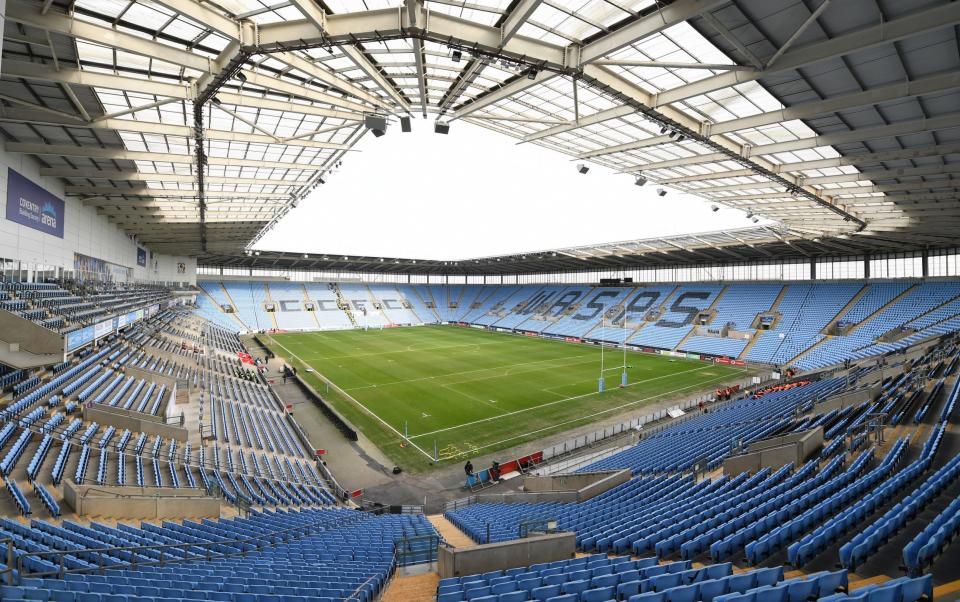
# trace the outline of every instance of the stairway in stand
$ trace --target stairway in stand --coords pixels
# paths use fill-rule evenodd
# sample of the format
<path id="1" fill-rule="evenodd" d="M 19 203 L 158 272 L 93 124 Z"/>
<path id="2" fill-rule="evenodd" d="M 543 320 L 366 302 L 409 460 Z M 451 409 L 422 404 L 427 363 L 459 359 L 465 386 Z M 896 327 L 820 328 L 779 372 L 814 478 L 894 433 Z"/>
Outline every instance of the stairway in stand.
<path id="1" fill-rule="evenodd" d="M 453 547 L 467 547 L 477 545 L 473 540 L 447 519 L 441 514 L 427 516 L 427 518 L 447 544 Z"/>
<path id="2" fill-rule="evenodd" d="M 382 597 L 380 602 L 431 602 L 435 600 L 439 581 L 439 576 L 435 571 L 423 574 L 403 576 L 397 576 L 391 580 Z"/>
<path id="3" fill-rule="evenodd" d="M 358 324 L 354 316 L 349 304 L 343 296 L 341 291 L 337 283 L 331 282 L 329 285 L 335 294 L 338 307 L 345 312 L 354 328 L 358 328 Z"/>

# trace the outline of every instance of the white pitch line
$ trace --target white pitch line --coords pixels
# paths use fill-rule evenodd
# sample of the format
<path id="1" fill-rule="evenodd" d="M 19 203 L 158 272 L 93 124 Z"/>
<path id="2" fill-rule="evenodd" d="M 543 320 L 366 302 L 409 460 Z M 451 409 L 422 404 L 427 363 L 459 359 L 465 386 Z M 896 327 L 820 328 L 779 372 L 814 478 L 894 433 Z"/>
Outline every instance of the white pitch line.
<path id="1" fill-rule="evenodd" d="M 459 391 L 455 389 L 451 388 L 449 384 L 441 384 L 440 386 L 445 389 L 453 393 L 458 394 L 478 402 L 482 403 L 496 409 L 496 406 L 492 405 L 486 400 L 463 391 Z"/>
<path id="2" fill-rule="evenodd" d="M 468 374 L 497 370 L 503 370 L 507 366 L 495 366 L 493 367 L 483 368 L 443 374 L 439 376 L 435 375 L 402 380 L 390 381 L 376 385 L 365 385 L 348 388 L 345 390 L 352 391 L 376 387 L 378 386 L 383 387 L 398 384 L 402 384 L 455 376 L 460 376 Z M 554 362 L 562 358 L 549 358 L 547 359 L 511 364 L 513 366 L 523 366 L 537 364 L 547 362 Z M 567 359 L 574 360 L 579 360 L 571 364 L 580 363 L 587 360 L 595 361 L 594 355 L 589 355 L 577 356 Z M 460 384 L 466 382 L 473 382 L 470 380 L 456 381 L 446 384 Z M 501 377 L 507 374 L 500 372 L 487 378 Z M 560 365 L 567 365 L 566 362 Z"/>
<path id="3" fill-rule="evenodd" d="M 368 352 L 360 353 L 310 356 L 318 359 L 326 360 L 343 359 L 351 359 L 365 357 L 391 355 L 407 353 L 414 351 L 428 351 L 465 348 L 478 348 L 482 346 L 490 346 L 501 344 L 497 342 L 487 342 L 483 343 L 477 343 L 450 345 L 441 345 L 419 349 L 410 349 L 417 346 L 412 344 L 403 349 L 391 351 Z"/>
<path id="4" fill-rule="evenodd" d="M 328 384 L 377 420 L 401 438 L 401 440 L 405 440 L 425 456 L 432 461 L 434 458 L 408 438 L 403 436 L 400 432 L 342 389 L 318 372 L 314 372 L 319 376 L 325 380 Z M 293 357 L 305 365 L 309 365 L 282 344 L 276 341 L 272 336 L 268 335 L 272 341 L 289 353 Z"/>
<path id="5" fill-rule="evenodd" d="M 421 434 L 415 435 L 409 439 L 413 439 L 451 430 L 455 430 L 463 427 L 499 419 L 510 416 L 554 405 L 595 395 L 599 395 L 597 391 L 557 400 L 489 417 Z M 710 364 L 701 367 L 651 378 L 631 383 L 627 385 L 629 387 L 653 381 L 680 375 L 686 373 L 699 371 L 714 367 L 714 365 Z"/>
<path id="6" fill-rule="evenodd" d="M 587 415 L 581 416 L 532 431 L 524 433 L 498 441 L 479 446 L 475 445 L 470 451 L 474 451 L 500 445 L 514 440 L 532 435 L 564 425 L 580 421 L 586 418 L 591 418 L 612 412 L 618 411 L 624 408 L 644 402 L 656 399 L 666 395 L 670 395 L 711 383 L 727 380 L 727 376 L 717 377 L 694 385 L 691 385 L 653 396 L 606 409 Z M 451 456 L 449 457 L 441 457 L 440 460 L 448 460 L 459 456 Z M 741 373 L 746 373 L 746 370 L 742 370 Z"/>

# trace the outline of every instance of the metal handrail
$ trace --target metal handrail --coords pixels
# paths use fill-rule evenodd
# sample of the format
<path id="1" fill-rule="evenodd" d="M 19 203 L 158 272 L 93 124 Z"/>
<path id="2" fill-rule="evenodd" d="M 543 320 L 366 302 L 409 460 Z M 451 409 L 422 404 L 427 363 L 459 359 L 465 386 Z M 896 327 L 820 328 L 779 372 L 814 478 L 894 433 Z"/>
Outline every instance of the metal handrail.
<path id="1" fill-rule="evenodd" d="M 350 520 L 342 520 L 332 524 L 318 523 L 293 527 L 256 536 L 196 543 L 168 544 L 155 544 L 135 546 L 116 546 L 75 550 L 54 550 L 42 552 L 25 552 L 16 558 L 16 569 L 21 577 L 43 577 L 56 576 L 62 580 L 67 573 L 83 573 L 98 571 L 101 575 L 106 570 L 170 564 L 175 564 L 196 560 L 208 560 L 246 555 L 250 551 L 242 547 L 237 553 L 214 552 L 210 549 L 216 546 L 225 546 L 233 544 L 254 544 L 256 553 L 267 547 L 275 547 L 275 539 L 281 536 L 284 543 L 324 531 L 331 527 L 357 522 Z M 44 572 L 28 573 L 24 572 L 24 559 L 32 557 L 41 558 L 51 556 L 57 557 L 57 570 Z M 98 554 L 98 565 L 94 567 L 65 568 L 64 557 L 91 554 Z M 112 552 L 131 552 L 133 556 L 131 561 L 107 565 L 103 564 L 103 556 Z M 136 557 L 137 551 L 157 550 L 161 552 L 158 560 L 138 561 Z M 165 560 L 163 550 L 184 549 L 183 556 Z M 191 548 L 206 549 L 206 554 L 190 555 L 188 551 Z M 13 539 L 9 539 L 10 543 L 8 550 L 12 550 Z M 8 551 L 8 559 L 12 561 L 12 551 Z"/>
<path id="2" fill-rule="evenodd" d="M 377 575 L 372 575 L 354 590 L 351 593 L 345 600 L 345 602 L 356 601 L 362 601 L 362 597 L 358 595 L 365 586 L 372 581 L 374 581 Z M 397 556 L 394 550 L 390 565 L 390 571 L 387 576 L 388 579 L 392 577 L 396 570 L 397 566 Z"/>
<path id="3" fill-rule="evenodd" d="M 14 553 L 14 540 L 8 537 L 6 538 L 0 539 L 0 544 L 5 544 L 6 548 L 5 569 L 0 573 L 6 573 L 6 581 L 8 585 L 14 585 L 14 571 L 13 567 Z"/>

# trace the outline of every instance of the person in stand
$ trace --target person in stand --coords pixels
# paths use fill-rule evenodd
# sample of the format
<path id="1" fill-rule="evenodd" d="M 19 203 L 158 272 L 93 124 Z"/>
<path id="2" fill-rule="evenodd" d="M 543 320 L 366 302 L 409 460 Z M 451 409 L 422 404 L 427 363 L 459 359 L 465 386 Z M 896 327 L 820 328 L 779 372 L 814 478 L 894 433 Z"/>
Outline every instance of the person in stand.
<path id="1" fill-rule="evenodd" d="M 704 413 L 705 409 L 705 405 L 703 400 L 700 400 L 698 404 L 699 410 L 701 414 Z"/>
<path id="2" fill-rule="evenodd" d="M 468 478 L 473 475 L 473 470 L 474 468 L 472 463 L 469 459 L 464 466 L 464 470 L 466 475 Z"/>
<path id="3" fill-rule="evenodd" d="M 499 464 L 496 460 L 492 461 L 490 470 L 491 480 L 498 482 L 500 481 L 500 469 Z"/>

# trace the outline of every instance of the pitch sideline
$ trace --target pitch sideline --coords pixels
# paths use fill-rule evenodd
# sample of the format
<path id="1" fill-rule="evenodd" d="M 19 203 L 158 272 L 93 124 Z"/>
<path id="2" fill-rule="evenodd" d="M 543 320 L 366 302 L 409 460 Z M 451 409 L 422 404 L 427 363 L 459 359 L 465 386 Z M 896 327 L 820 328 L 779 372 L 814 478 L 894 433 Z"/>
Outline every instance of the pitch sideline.
<path id="1" fill-rule="evenodd" d="M 626 403 L 615 407 L 602 410 L 594 413 L 558 423 L 532 431 L 516 435 L 499 441 L 473 447 L 471 451 L 479 450 L 503 444 L 520 438 L 529 436 L 561 426 L 579 421 L 587 418 L 591 418 L 615 411 L 640 403 L 653 400 L 665 395 L 670 395 L 715 382 L 719 382 L 724 380 L 728 377 L 724 376 L 702 382 L 697 384 L 684 387 L 646 398 Z M 449 460 L 458 456 L 440 457 L 439 460 Z M 742 373 L 748 372 L 743 369 Z"/>
<path id="2" fill-rule="evenodd" d="M 598 394 L 598 392 L 591 392 L 583 394 L 552 401 L 537 405 L 481 419 L 476 420 L 445 428 L 412 436 L 410 439 L 414 439 L 478 424 L 511 416 L 533 410 L 535 410 L 565 402 L 580 399 Z M 634 382 L 627 385 L 629 387 L 691 372 L 695 372 L 713 367 L 712 363 L 701 367 L 663 375 Z M 719 379 L 712 379 L 705 382 L 712 382 Z M 722 379 L 727 379 L 725 375 Z M 629 402 L 632 404 L 636 402 Z"/>
<path id="3" fill-rule="evenodd" d="M 327 378 L 311 367 L 315 373 L 346 398 L 357 405 L 393 432 L 399 436 L 401 440 L 405 440 L 416 449 L 433 462 L 433 457 L 409 439 L 367 407 Z M 275 343 L 296 359 L 306 366 L 311 365 L 305 362 L 299 357 L 282 344 L 276 341 L 271 335 L 267 335 Z"/>

